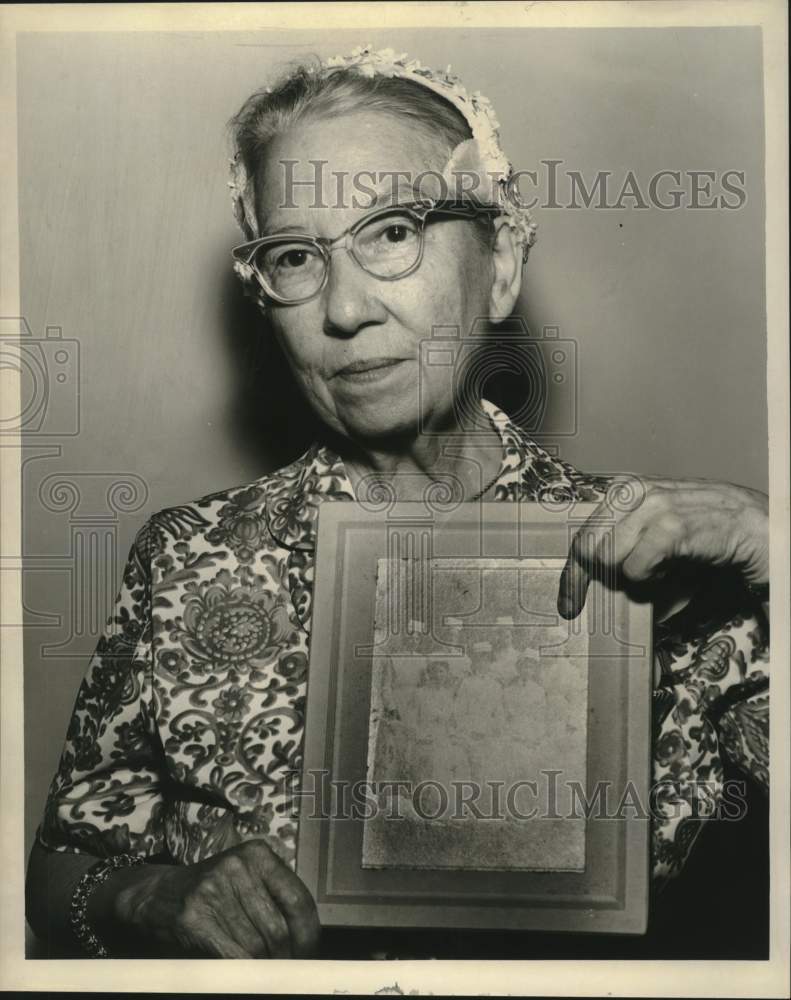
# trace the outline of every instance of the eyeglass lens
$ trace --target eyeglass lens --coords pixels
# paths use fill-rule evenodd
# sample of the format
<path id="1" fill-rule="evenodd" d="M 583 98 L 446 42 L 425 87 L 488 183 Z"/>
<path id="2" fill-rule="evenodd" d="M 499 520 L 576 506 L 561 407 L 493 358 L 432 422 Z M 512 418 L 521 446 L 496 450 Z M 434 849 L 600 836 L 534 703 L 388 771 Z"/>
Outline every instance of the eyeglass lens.
<path id="1" fill-rule="evenodd" d="M 374 276 L 385 278 L 394 278 L 410 270 L 418 260 L 421 251 L 422 229 L 420 222 L 406 212 L 395 212 L 373 218 L 355 232 L 352 241 L 352 252 L 359 265 Z M 271 292 L 284 300 L 299 300 L 315 294 L 323 283 L 328 259 L 320 247 L 304 238 L 284 236 L 280 241 L 261 246 L 256 252 L 252 262 Z"/>

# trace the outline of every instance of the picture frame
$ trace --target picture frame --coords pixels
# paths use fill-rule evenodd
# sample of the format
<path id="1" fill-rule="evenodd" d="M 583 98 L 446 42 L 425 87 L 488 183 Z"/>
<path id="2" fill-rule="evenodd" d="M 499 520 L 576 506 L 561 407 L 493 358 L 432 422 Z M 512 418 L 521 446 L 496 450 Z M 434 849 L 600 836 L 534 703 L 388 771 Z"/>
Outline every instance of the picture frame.
<path id="1" fill-rule="evenodd" d="M 520 591 L 540 570 L 556 582 L 573 536 L 595 510 L 594 504 L 483 503 L 441 508 L 428 502 L 392 503 L 386 509 L 349 502 L 325 503 L 320 507 L 296 871 L 315 897 L 321 922 L 326 926 L 541 930 L 644 934 L 648 915 L 649 865 L 650 722 L 652 671 L 651 608 L 598 581 L 591 582 L 584 612 L 566 628 L 586 633 L 584 730 L 582 793 L 561 820 L 576 827 L 569 852 L 525 868 L 512 848 L 504 864 L 476 861 L 475 823 L 464 848 L 437 849 L 421 864 L 421 848 L 394 849 L 410 831 L 396 814 L 377 850 L 371 850 L 369 833 L 382 813 L 377 787 L 373 736 L 377 701 L 377 669 L 416 641 L 416 612 L 431 620 L 422 640 L 440 645 L 441 658 L 453 661 L 454 649 L 443 630 L 465 620 L 489 636 L 504 628 L 535 630 L 537 613 L 549 630 L 565 627 L 555 608 L 536 611 Z M 440 588 L 431 583 L 440 572 L 468 573 L 478 566 L 480 579 L 498 573 L 494 601 L 512 601 L 508 626 L 500 626 L 478 594 L 452 618 L 437 603 Z M 383 566 L 405 564 L 429 566 L 427 593 L 399 596 L 395 628 L 381 623 Z M 533 843 L 540 824 L 558 818 L 539 812 L 523 830 L 526 843 Z M 479 831 L 507 831 L 510 815 L 496 828 L 488 813 Z M 455 831 L 452 815 L 444 813 L 442 830 Z M 423 649 L 415 655 L 437 660 L 437 652 Z M 542 664 L 554 655 L 549 647 L 541 647 Z M 553 833 L 543 841 L 550 846 L 559 839 Z"/>

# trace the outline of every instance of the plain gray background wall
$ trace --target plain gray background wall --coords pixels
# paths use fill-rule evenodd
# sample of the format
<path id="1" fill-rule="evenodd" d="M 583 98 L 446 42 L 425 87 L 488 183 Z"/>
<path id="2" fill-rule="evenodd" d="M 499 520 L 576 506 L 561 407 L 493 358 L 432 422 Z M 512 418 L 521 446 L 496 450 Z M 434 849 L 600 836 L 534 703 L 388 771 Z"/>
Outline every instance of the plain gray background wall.
<path id="1" fill-rule="evenodd" d="M 118 583 L 133 534 L 153 510 L 253 479 L 286 460 L 294 437 L 282 423 L 290 392 L 230 271 L 228 249 L 241 240 L 230 213 L 224 125 L 246 96 L 292 59 L 345 53 L 361 42 L 403 50 L 432 66 L 451 65 L 469 88 L 489 96 L 501 120 L 503 146 L 518 169 L 542 169 L 539 160 L 559 160 L 591 181 L 599 170 L 613 171 L 616 192 L 630 169 L 644 189 L 657 170 L 744 171 L 747 198 L 740 210 L 535 209 L 540 235 L 528 267 L 521 309 L 534 333 L 549 325 L 577 344 L 576 434 L 556 440 L 562 455 L 583 469 L 716 478 L 767 489 L 765 371 L 763 121 L 760 29 L 449 30 L 445 31 L 329 32 L 174 34 L 31 34 L 20 41 L 18 53 L 21 303 L 35 343 L 45 339 L 47 326 L 61 328 L 63 344 L 34 346 L 50 381 L 46 418 L 26 450 L 23 483 L 26 630 L 25 671 L 27 830 L 32 837 L 60 751 L 74 696 Z M 38 387 L 32 374 L 22 384 L 32 404 Z"/>

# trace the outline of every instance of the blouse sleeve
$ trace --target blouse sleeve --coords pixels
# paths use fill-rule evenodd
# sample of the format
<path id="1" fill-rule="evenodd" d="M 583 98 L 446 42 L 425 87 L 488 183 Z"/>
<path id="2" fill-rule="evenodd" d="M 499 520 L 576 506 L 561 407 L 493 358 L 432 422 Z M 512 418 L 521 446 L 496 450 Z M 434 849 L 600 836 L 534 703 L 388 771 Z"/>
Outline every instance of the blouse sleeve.
<path id="1" fill-rule="evenodd" d="M 681 872 L 706 819 L 727 815 L 738 803 L 728 803 L 729 791 L 725 786 L 723 764 L 725 758 L 767 790 L 769 781 L 769 630 L 763 611 L 741 586 L 710 586 L 704 600 L 695 602 L 697 614 L 681 615 L 670 628 L 658 628 L 656 651 L 662 677 L 654 696 L 654 791 L 658 793 L 653 828 L 653 876 L 666 879 Z"/>
<path id="2" fill-rule="evenodd" d="M 44 817 L 36 835 L 40 843 L 50 850 L 106 856 L 126 852 L 149 856 L 164 852 L 163 803 L 161 784 L 163 758 L 151 709 L 152 667 L 150 539 L 153 517 L 139 531 L 130 550 L 119 592 L 106 628 L 88 665 L 86 675 L 78 691 L 58 769 L 50 787 Z"/>
<path id="3" fill-rule="evenodd" d="M 741 622 L 742 636 L 736 638 L 744 665 L 738 680 L 724 692 L 719 701 L 712 706 L 712 717 L 717 726 L 720 744 L 724 754 L 744 773 L 748 775 L 767 792 L 769 788 L 769 655 L 768 632 L 760 614 Z"/>

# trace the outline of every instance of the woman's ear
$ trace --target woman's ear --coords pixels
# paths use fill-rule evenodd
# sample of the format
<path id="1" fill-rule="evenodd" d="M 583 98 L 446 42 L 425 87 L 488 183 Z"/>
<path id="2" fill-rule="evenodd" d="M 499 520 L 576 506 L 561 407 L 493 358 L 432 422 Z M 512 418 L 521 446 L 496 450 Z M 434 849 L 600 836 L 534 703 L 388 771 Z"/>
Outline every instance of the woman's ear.
<path id="1" fill-rule="evenodd" d="M 514 232 L 503 216 L 494 219 L 495 236 L 492 248 L 492 260 L 494 273 L 490 296 L 489 318 L 495 322 L 506 319 L 513 311 L 521 287 L 523 258 L 521 249 L 516 240 Z"/>

